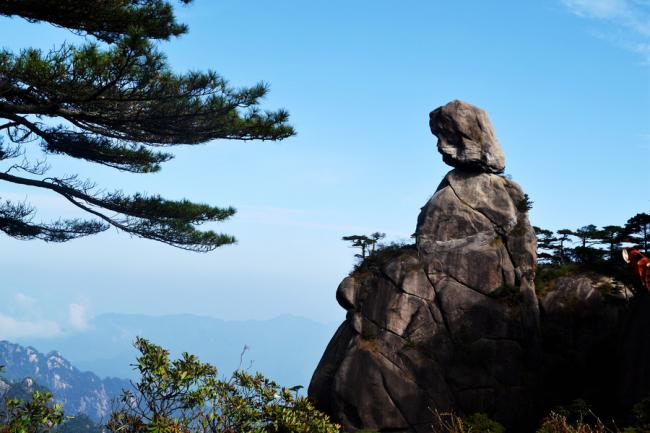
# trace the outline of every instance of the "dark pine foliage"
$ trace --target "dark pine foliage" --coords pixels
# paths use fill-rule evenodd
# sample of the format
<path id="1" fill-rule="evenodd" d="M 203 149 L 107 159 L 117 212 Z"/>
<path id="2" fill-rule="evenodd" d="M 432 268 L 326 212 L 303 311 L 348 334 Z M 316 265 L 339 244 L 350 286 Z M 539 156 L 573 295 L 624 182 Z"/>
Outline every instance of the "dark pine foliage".
<path id="1" fill-rule="evenodd" d="M 46 176 L 49 166 L 41 160 L 30 160 L 25 148 L 37 145 L 44 154 L 58 154 L 134 173 L 156 172 L 173 155 L 157 150 L 163 147 L 186 144 L 199 144 L 215 139 L 258 140 L 278 140 L 294 135 L 286 110 L 262 111 L 258 103 L 268 90 L 264 83 L 248 88 L 233 88 L 213 71 L 178 74 L 170 69 L 165 57 L 153 42 L 184 34 L 188 28 L 176 21 L 171 1 L 155 0 L 8 0 L 0 2 L 0 15 L 23 18 L 31 22 L 44 22 L 68 29 L 84 37 L 81 45 L 63 44 L 46 52 L 30 48 L 15 52 L 0 49 L 0 159 L 6 166 L 0 170 L 0 180 L 52 191 L 96 218 L 91 220 L 62 220 L 51 223 L 33 222 L 34 209 L 26 203 L 0 200 L 0 230 L 15 238 L 60 242 L 100 232 L 112 226 L 136 236 L 155 240 L 188 250 L 207 251 L 235 241 L 232 236 L 196 229 L 200 223 L 225 220 L 236 212 L 232 207 L 222 208 L 180 200 L 167 200 L 157 195 L 127 195 L 119 191 L 109 192 L 75 176 L 62 177 Z"/>
<path id="2" fill-rule="evenodd" d="M 648 238 L 650 234 L 650 213 L 639 213 L 630 218 L 624 226 L 609 225 L 599 228 L 592 224 L 581 227 L 575 230 L 563 229 L 555 232 L 538 227 L 534 227 L 537 236 L 539 269 L 537 274 L 543 288 L 545 280 L 551 279 L 564 273 L 591 271 L 609 275 L 631 285 L 639 283 L 622 258 L 621 252 L 622 248 L 637 248 L 647 253 Z"/>
<path id="3" fill-rule="evenodd" d="M 625 227 L 626 232 L 631 242 L 637 243 L 644 251 L 647 255 L 649 253 L 650 237 L 650 214 L 646 213 L 639 213 L 629 219 Z"/>

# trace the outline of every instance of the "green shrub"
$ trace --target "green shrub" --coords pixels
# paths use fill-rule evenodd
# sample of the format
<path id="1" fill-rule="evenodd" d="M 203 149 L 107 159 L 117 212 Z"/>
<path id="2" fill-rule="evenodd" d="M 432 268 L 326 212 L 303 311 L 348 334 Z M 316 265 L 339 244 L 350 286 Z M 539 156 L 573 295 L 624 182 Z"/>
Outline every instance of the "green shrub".
<path id="1" fill-rule="evenodd" d="M 563 264 L 561 265 L 540 265 L 538 268 L 535 279 L 536 293 L 540 296 L 544 294 L 545 292 L 553 290 L 555 281 L 559 278 L 573 275 L 579 272 L 579 267 L 575 264 Z"/>
<path id="2" fill-rule="evenodd" d="M 642 400 L 638 403 L 633 406 L 632 413 L 634 417 L 636 425 L 641 426 L 647 426 L 650 430 L 650 396 Z"/>
<path id="3" fill-rule="evenodd" d="M 4 400 L 5 412 L 0 422 L 0 433 L 46 433 L 51 431 L 65 419 L 61 405 L 53 403 L 51 392 L 34 391 L 29 399 L 24 400 L 12 398 L 8 398 Z"/>
<path id="4" fill-rule="evenodd" d="M 388 244 L 379 244 L 376 249 L 360 261 L 355 267 L 352 274 L 362 274 L 368 272 L 375 272 L 381 269 L 381 267 L 391 259 L 397 257 L 406 252 L 410 252 L 413 254 L 418 254 L 414 244 L 410 244 L 397 242 L 392 242 Z"/>
<path id="5" fill-rule="evenodd" d="M 489 418 L 486 414 L 482 413 L 476 413 L 462 419 L 462 421 L 468 433 L 504 433 L 505 429 L 503 425 Z"/>
<path id="6" fill-rule="evenodd" d="M 650 433 L 650 397 L 647 397 L 639 402 L 633 406 L 632 411 L 632 415 L 634 419 L 633 426 L 628 427 L 623 430 L 623 433 Z"/>
<path id="7" fill-rule="evenodd" d="M 302 433 L 338 433 L 340 428 L 337 424 L 332 423 L 327 416 L 318 411 L 306 397 L 296 395 L 299 387 L 285 388 L 258 373 L 252 374 L 245 371 L 236 371 L 229 380 L 218 379 L 215 367 L 199 361 L 195 356 L 184 353 L 180 359 L 170 360 L 168 351 L 139 337 L 136 342 L 136 348 L 141 352 L 136 364 L 141 377 L 135 385 L 137 393 L 125 392 L 119 408 L 113 412 L 107 426 L 109 432 L 126 432 L 197 433 L 220 432 L 277 433 L 283 432 Z"/>

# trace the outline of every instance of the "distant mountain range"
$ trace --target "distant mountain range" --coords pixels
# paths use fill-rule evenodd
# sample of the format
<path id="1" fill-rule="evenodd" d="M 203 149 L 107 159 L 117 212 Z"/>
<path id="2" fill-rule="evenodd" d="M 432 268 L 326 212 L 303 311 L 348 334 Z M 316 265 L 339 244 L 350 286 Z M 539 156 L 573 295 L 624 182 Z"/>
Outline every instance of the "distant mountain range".
<path id="1" fill-rule="evenodd" d="M 239 367 L 261 372 L 284 386 L 307 385 L 315 368 L 338 324 L 334 323 L 328 325 L 300 317 L 287 315 L 267 320 L 226 321 L 215 318 L 191 315 L 148 316 L 142 315 L 105 314 L 96 317 L 90 322 L 86 331 L 59 337 L 43 339 L 21 339 L 18 343 L 27 344 L 45 352 L 57 350 L 81 370 L 89 370 L 102 377 L 137 378 L 132 366 L 138 353 L 132 346 L 135 336 L 141 336 L 169 350 L 174 358 L 185 352 L 196 355 L 203 361 L 217 366 L 220 374 L 226 376 Z"/>
<path id="2" fill-rule="evenodd" d="M 58 352 L 54 351 L 44 354 L 31 347 L 26 347 L 5 341 L 0 341 L 0 365 L 5 366 L 1 374 L 3 378 L 0 382 L 0 394 L 17 397 L 22 399 L 31 394 L 31 390 L 48 389 L 53 392 L 55 400 L 63 405 L 65 413 L 71 415 L 83 413 L 96 420 L 103 418 L 110 412 L 113 399 L 121 394 L 121 390 L 129 388 L 130 384 L 128 380 L 111 378 L 107 379 L 101 379 L 93 373 L 81 371 L 75 367 Z"/>

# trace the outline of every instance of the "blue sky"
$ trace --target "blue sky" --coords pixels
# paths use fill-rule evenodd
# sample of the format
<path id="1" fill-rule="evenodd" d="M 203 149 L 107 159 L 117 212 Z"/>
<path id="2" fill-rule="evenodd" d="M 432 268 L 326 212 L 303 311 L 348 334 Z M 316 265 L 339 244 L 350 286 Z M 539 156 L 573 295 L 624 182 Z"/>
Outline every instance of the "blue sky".
<path id="1" fill-rule="evenodd" d="M 196 1 L 190 7 L 178 7 L 178 18 L 190 26 L 190 33 L 161 46 L 176 71 L 214 69 L 237 86 L 267 81 L 272 89 L 263 107 L 288 109 L 298 135 L 282 142 L 218 142 L 176 149 L 176 157 L 157 174 L 133 175 L 54 157 L 48 158 L 56 172 L 79 173 L 109 188 L 149 192 L 236 207 L 239 213 L 229 222 L 214 227 L 237 236 L 239 243 L 202 256 L 112 231 L 64 244 L 21 242 L 3 236 L 0 253 L 3 269 L 0 338 L 83 331 L 89 317 L 106 312 L 157 314 L 190 313 L 229 319 L 269 318 L 286 312 L 325 322 L 341 321 L 345 312 L 334 302 L 335 287 L 353 266 L 353 251 L 339 239 L 344 235 L 382 231 L 392 240 L 406 239 L 414 231 L 417 214 L 449 168 L 442 163 L 428 126 L 428 112 L 452 99 L 461 99 L 487 109 L 506 155 L 507 171 L 535 201 L 530 216 L 533 224 L 552 229 L 623 223 L 635 213 L 650 210 L 648 156 L 650 149 L 650 3 L 646 0 L 549 0 L 541 2 L 463 0 L 458 2 L 365 0 Z M 75 38 L 65 30 L 1 18 L 0 45 L 12 50 L 31 45 L 46 49 Z M 1 197 L 30 200 L 44 219 L 78 214 L 56 197 L 40 191 L 1 185 Z"/>

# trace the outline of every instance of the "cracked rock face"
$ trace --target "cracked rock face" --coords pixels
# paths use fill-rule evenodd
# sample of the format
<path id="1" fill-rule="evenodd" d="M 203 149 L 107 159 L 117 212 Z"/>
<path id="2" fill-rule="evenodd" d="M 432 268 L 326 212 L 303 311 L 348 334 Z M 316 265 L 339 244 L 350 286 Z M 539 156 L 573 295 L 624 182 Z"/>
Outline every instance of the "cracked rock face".
<path id="1" fill-rule="evenodd" d="M 617 366 L 624 365 L 630 354 L 648 353 L 639 345 L 647 341 L 647 326 L 643 327 L 642 335 L 635 335 L 634 350 L 621 350 L 629 336 L 634 334 L 629 332 L 633 324 L 634 311 L 638 310 L 639 302 L 632 302 L 633 294 L 624 284 L 610 277 L 600 276 L 593 273 L 580 274 L 557 278 L 540 299 L 541 324 L 544 349 L 544 386 L 541 393 L 546 407 L 555 407 L 565 402 L 579 399 L 588 400 L 598 414 L 606 414 L 633 404 L 647 396 L 647 389 L 635 396 L 634 390 L 645 376 L 627 364 L 622 370 L 622 377 L 617 375 Z M 611 374 L 603 375 L 602 371 L 611 371 Z M 618 388 L 624 391 L 617 396 Z M 628 384 L 634 383 L 633 387 L 624 386 Z"/>
<path id="2" fill-rule="evenodd" d="M 340 305 L 347 310 L 347 317 L 330 342 L 312 378 L 308 393 L 319 407 L 350 432 L 362 429 L 397 432 L 434 432 L 433 411 L 453 411 L 462 416 L 482 411 L 516 431 L 525 431 L 525 422 L 535 405 L 534 398 L 540 365 L 539 311 L 533 282 L 536 259 L 536 240 L 526 214 L 524 193 L 517 184 L 492 172 L 491 168 L 466 170 L 460 166 L 447 174 L 432 198 L 423 207 L 418 218 L 415 245 L 376 253 L 340 284 L 336 296 Z M 445 132 L 447 143 L 455 143 L 464 138 L 453 136 L 453 128 Z M 462 117 L 451 119 L 451 124 L 459 125 L 467 121 Z M 433 112 L 450 106 L 453 102 Z"/>
<path id="3" fill-rule="evenodd" d="M 486 112 L 477 107 L 459 100 L 455 100 L 430 112 L 430 126 L 432 133 L 438 137 L 438 150 L 443 156 L 444 162 L 452 166 L 469 170 L 475 170 L 501 174 L 505 168 L 505 159 L 502 151 Z"/>

